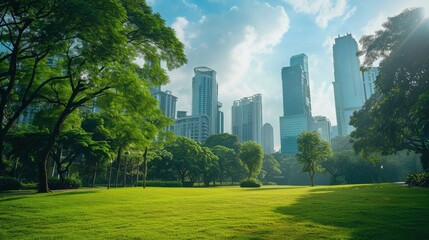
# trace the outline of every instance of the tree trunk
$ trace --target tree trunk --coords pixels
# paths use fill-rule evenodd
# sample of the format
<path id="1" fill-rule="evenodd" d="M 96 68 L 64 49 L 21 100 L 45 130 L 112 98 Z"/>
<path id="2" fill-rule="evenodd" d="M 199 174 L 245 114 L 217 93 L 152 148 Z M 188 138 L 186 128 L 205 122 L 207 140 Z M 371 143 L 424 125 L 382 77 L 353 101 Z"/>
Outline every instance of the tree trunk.
<path id="1" fill-rule="evenodd" d="M 124 158 L 124 168 L 123 183 L 123 187 L 126 187 L 126 181 L 127 169 L 127 165 L 128 159 L 126 158 Z"/>
<path id="2" fill-rule="evenodd" d="M 422 143 L 422 149 L 421 153 L 420 160 L 422 167 L 425 172 L 429 172 L 429 150 L 426 146 L 425 143 Z"/>
<path id="3" fill-rule="evenodd" d="M 107 189 L 110 189 L 111 182 L 112 168 L 113 162 L 113 158 L 110 163 L 110 167 L 109 170 L 110 168 L 109 172 L 108 185 Z"/>
<path id="4" fill-rule="evenodd" d="M 312 188 L 314 185 L 314 181 L 313 183 L 314 176 L 314 172 L 309 171 L 309 174 Z"/>
<path id="5" fill-rule="evenodd" d="M 96 176 L 97 172 L 98 162 L 95 163 L 93 178 L 92 185 L 93 189 L 95 186 Z"/>
<path id="6" fill-rule="evenodd" d="M 18 169 L 19 161 L 19 157 L 16 157 L 14 171 L 14 178 L 18 178 Z"/>
<path id="7" fill-rule="evenodd" d="M 119 176 L 120 168 L 120 164 L 121 154 L 122 148 L 120 147 L 119 146 L 118 150 L 116 162 L 116 175 L 115 184 L 115 188 L 117 188 L 118 184 Z"/>
<path id="8" fill-rule="evenodd" d="M 0 176 L 4 171 L 5 169 L 3 161 L 3 153 L 4 143 L 4 139 L 3 134 L 0 134 Z M 1 118 L 0 120 L 1 122 Z"/>
<path id="9" fill-rule="evenodd" d="M 139 176 L 139 166 L 140 162 L 139 164 L 140 159 L 138 156 L 137 161 L 137 169 L 136 178 L 136 182 L 135 186 L 139 187 L 138 186 Z"/>
<path id="10" fill-rule="evenodd" d="M 146 188 L 147 172 L 147 160 L 148 146 L 147 148 L 146 146 L 145 151 L 143 155 L 144 161 L 143 166 L 144 164 L 143 180 L 143 188 Z"/>
<path id="11" fill-rule="evenodd" d="M 40 159 L 39 166 L 39 183 L 38 192 L 41 193 L 46 193 L 50 192 L 48 185 L 47 168 L 46 169 L 48 155 L 47 157 L 42 157 L 42 159 Z"/>

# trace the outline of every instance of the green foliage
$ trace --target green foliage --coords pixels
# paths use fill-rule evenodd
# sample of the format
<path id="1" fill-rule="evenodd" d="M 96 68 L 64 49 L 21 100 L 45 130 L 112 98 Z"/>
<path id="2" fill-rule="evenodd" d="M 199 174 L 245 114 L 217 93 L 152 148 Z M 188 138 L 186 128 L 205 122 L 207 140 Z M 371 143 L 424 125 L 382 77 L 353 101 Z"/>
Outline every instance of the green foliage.
<path id="1" fill-rule="evenodd" d="M 262 161 L 263 155 L 262 146 L 253 141 L 248 141 L 240 144 L 240 152 L 239 157 L 246 167 L 247 173 L 247 179 L 251 179 L 251 178 L 256 176 L 260 173 L 262 165 Z"/>
<path id="2" fill-rule="evenodd" d="M 296 155 L 297 160 L 302 164 L 302 172 L 308 172 L 311 182 L 311 186 L 315 186 L 313 180 L 315 172 L 321 172 L 324 170 L 321 164 L 325 160 L 332 155 L 332 151 L 329 143 L 323 140 L 317 132 L 302 132 L 298 137 L 297 144 L 298 142 L 298 152 Z"/>
<path id="3" fill-rule="evenodd" d="M 373 35 L 363 36 L 360 41 L 363 48 L 361 54 L 365 56 L 365 66 L 369 66 L 378 59 L 382 59 L 379 66 L 380 72 L 376 80 L 376 93 L 364 105 L 361 110 L 353 115 L 350 122 L 357 129 L 350 134 L 354 141 L 354 149 L 365 157 L 381 155 L 388 155 L 403 150 L 407 150 L 421 154 L 421 162 L 423 169 L 429 170 L 429 149 L 428 126 L 427 95 L 429 91 L 429 61 L 428 57 L 429 51 L 429 18 L 425 18 L 424 9 L 417 8 L 415 9 L 406 9 L 399 15 L 389 18 L 387 22 L 383 24 L 383 29 L 378 31 Z"/>
<path id="4" fill-rule="evenodd" d="M 146 181 L 146 186 L 151 187 L 183 187 L 182 182 L 178 181 Z M 137 184 L 137 186 L 143 186 L 143 181 L 139 181 Z"/>
<path id="5" fill-rule="evenodd" d="M 183 183 L 182 181 L 182 186 L 185 187 L 193 187 L 194 186 L 194 182 L 192 181 L 184 181 Z"/>
<path id="6" fill-rule="evenodd" d="M 223 146 L 233 150 L 238 154 L 240 150 L 240 144 L 239 144 L 237 136 L 228 133 L 224 133 L 222 134 L 214 134 L 209 136 L 206 141 L 204 145 L 205 146 L 211 148 L 213 148 L 217 146 Z"/>
<path id="7" fill-rule="evenodd" d="M 199 170 L 200 171 L 203 178 L 204 186 L 209 186 L 209 183 L 218 179 L 220 170 L 219 169 L 219 158 L 214 154 L 212 152 L 208 147 L 202 147 L 201 150 L 198 162 Z"/>
<path id="8" fill-rule="evenodd" d="M 231 178 L 232 182 L 235 179 L 240 179 L 245 169 L 242 162 L 240 160 L 238 156 L 234 150 L 221 145 L 217 145 L 210 150 L 218 157 L 219 161 L 219 179 L 221 183 L 222 184 L 226 179 Z"/>
<path id="9" fill-rule="evenodd" d="M 0 176 L 0 191 L 11 190 L 17 190 L 21 189 L 22 185 L 22 183 L 17 179 L 9 177 L 4 177 Z"/>
<path id="10" fill-rule="evenodd" d="M 264 178 L 266 183 L 270 182 L 269 181 L 269 180 L 273 180 L 274 176 L 277 176 L 281 174 L 282 172 L 281 168 L 280 167 L 280 163 L 275 159 L 273 155 L 264 155 L 263 160 L 262 169 L 261 173 L 263 173 L 263 177 L 261 178 Z"/>
<path id="11" fill-rule="evenodd" d="M 411 173 L 407 175 L 405 179 L 407 184 L 410 186 L 427 187 L 429 187 L 429 173 L 427 172 L 422 172 L 418 173 Z"/>
<path id="12" fill-rule="evenodd" d="M 248 179 L 246 179 L 240 182 L 240 187 L 261 187 L 262 185 L 262 184 L 259 180 L 252 178 Z"/>
<path id="13" fill-rule="evenodd" d="M 57 178 L 49 178 L 48 180 L 49 188 L 53 190 L 66 189 L 76 189 L 80 187 L 81 185 L 80 181 L 73 179 L 67 178 L 62 180 Z"/>
<path id="14" fill-rule="evenodd" d="M 36 190 L 37 188 L 38 187 L 36 182 L 32 182 L 30 183 L 22 183 L 22 185 L 21 189 L 26 190 Z"/>

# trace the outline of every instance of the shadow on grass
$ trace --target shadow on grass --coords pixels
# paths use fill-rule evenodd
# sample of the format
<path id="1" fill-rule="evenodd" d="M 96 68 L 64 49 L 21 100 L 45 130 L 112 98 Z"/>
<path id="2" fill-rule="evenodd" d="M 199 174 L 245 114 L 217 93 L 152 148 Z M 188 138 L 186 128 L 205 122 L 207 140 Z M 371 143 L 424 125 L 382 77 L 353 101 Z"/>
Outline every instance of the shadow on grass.
<path id="1" fill-rule="evenodd" d="M 318 188 L 311 190 L 310 194 L 303 198 L 299 199 L 296 204 L 276 208 L 274 212 L 292 217 L 292 221 L 304 224 L 310 222 L 320 225 L 327 228 L 334 227 L 345 229 L 351 233 L 350 238 L 353 239 L 429 239 L 429 228 L 427 228 L 429 221 L 429 205 L 426 203 L 429 198 L 429 193 L 428 189 L 414 190 L 401 186 L 382 184 L 384 185 L 355 186 L 351 186 L 332 188 Z"/>
<path id="2" fill-rule="evenodd" d="M 97 193 L 100 191 L 96 190 L 67 190 L 63 191 L 57 191 L 52 193 L 54 194 L 49 194 L 45 196 L 50 197 L 55 197 L 62 196 L 67 195 L 65 196 L 77 195 L 90 194 Z"/>
<path id="3" fill-rule="evenodd" d="M 244 190 L 249 191 L 258 191 L 275 190 L 280 190 L 295 189 L 304 188 L 307 186 L 271 186 L 269 187 L 264 187 L 260 188 L 254 187 L 243 187 Z"/>

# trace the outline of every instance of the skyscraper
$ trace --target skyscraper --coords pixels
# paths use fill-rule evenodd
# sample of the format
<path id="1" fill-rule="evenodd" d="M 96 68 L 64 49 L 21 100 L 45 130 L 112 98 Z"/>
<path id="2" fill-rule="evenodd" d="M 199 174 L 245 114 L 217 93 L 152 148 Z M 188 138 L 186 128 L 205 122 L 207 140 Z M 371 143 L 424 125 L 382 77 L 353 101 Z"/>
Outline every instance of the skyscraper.
<path id="1" fill-rule="evenodd" d="M 284 113 L 282 117 L 280 117 L 280 126 L 281 152 L 284 154 L 294 155 L 297 151 L 297 137 L 302 132 L 311 130 L 313 121 L 311 114 L 311 103 L 309 82 L 308 59 L 305 54 L 301 54 L 290 57 L 290 66 L 282 69 L 283 106 Z"/>
<path id="2" fill-rule="evenodd" d="M 375 92 L 375 80 L 379 73 L 378 67 L 371 67 L 365 71 L 362 71 L 362 77 L 364 86 L 364 90 L 365 100 L 368 100 Z"/>
<path id="3" fill-rule="evenodd" d="M 214 134 L 218 132 L 219 127 L 218 114 L 219 109 L 218 106 L 218 91 L 216 79 L 216 71 L 213 70 L 207 67 L 201 66 L 203 67 L 196 67 L 194 70 L 194 76 L 192 80 L 192 115 L 196 116 L 201 115 L 207 115 L 209 118 L 209 124 L 210 134 Z"/>
<path id="4" fill-rule="evenodd" d="M 358 50 L 357 43 L 350 33 L 344 36 L 336 38 L 333 48 L 334 70 L 335 82 L 333 82 L 335 99 L 338 133 L 341 137 L 348 135 L 355 129 L 349 125 L 350 118 L 354 111 L 360 110 L 365 100 L 362 76 L 360 73 L 360 64 L 359 59 L 356 54 Z"/>
<path id="5" fill-rule="evenodd" d="M 265 123 L 262 128 L 262 142 L 263 150 L 264 154 L 269 154 L 274 153 L 274 145 L 273 128 L 271 124 L 267 123 Z"/>
<path id="6" fill-rule="evenodd" d="M 150 89 L 152 96 L 158 100 L 158 106 L 165 116 L 170 118 L 175 119 L 176 107 L 177 97 L 172 95 L 172 92 L 167 90 L 168 91 L 162 91 L 160 86 L 153 88 Z M 175 127 L 171 126 L 168 126 L 167 129 L 173 131 Z"/>
<path id="7" fill-rule="evenodd" d="M 261 132 L 262 124 L 262 98 L 261 94 L 257 94 L 250 97 L 246 97 L 239 100 L 234 101 L 232 108 L 232 134 L 237 135 L 239 142 L 250 141 L 254 141 L 258 143 L 258 144 L 262 144 Z"/>
<path id="8" fill-rule="evenodd" d="M 206 115 L 190 116 L 186 116 L 186 112 L 181 111 L 180 118 L 179 115 L 175 122 L 174 131 L 175 135 L 180 136 L 184 136 L 192 139 L 202 144 L 204 144 L 209 135 L 209 117 Z"/>
<path id="9" fill-rule="evenodd" d="M 319 133 L 322 138 L 323 139 L 329 142 L 331 142 L 332 137 L 331 136 L 332 129 L 331 128 L 331 123 L 329 119 L 327 117 L 323 116 L 315 116 L 314 119 L 314 130 Z"/>

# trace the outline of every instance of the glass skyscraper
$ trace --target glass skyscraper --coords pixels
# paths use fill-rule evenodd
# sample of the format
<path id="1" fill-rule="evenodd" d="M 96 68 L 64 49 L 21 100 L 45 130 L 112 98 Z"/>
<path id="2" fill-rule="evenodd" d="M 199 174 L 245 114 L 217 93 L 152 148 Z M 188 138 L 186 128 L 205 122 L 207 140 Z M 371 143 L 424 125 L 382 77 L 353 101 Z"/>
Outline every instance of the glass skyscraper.
<path id="1" fill-rule="evenodd" d="M 258 143 L 258 144 L 262 144 L 262 98 L 261 94 L 257 94 L 250 97 L 246 97 L 239 100 L 234 101 L 232 108 L 232 134 L 237 135 L 239 142 L 250 141 L 254 141 Z"/>
<path id="2" fill-rule="evenodd" d="M 308 131 L 312 129 L 311 103 L 309 82 L 308 59 L 305 54 L 301 54 L 290 57 L 290 66 L 282 69 L 283 108 L 284 113 L 280 120 L 280 127 L 281 149 L 281 154 L 293 155 L 297 153 L 297 138 L 300 133 L 304 131 Z"/>
<path id="3" fill-rule="evenodd" d="M 352 115 L 354 111 L 360 110 L 363 105 L 365 100 L 364 91 L 364 87 L 360 70 L 360 61 L 356 54 L 358 50 L 357 44 L 354 38 L 349 34 L 336 38 L 333 47 L 334 69 L 335 82 L 333 82 L 335 99 L 338 133 L 341 136 L 349 135 L 354 129 L 349 123 Z"/>
<path id="4" fill-rule="evenodd" d="M 218 119 L 218 116 L 224 116 L 218 112 L 221 105 L 218 101 L 218 89 L 216 79 L 216 71 L 213 70 L 207 67 L 202 66 L 194 69 L 194 76 L 192 80 L 192 115 L 196 116 L 203 115 L 207 115 L 209 118 L 209 133 L 212 134 L 218 133 L 221 129 L 220 122 L 223 121 Z"/>

